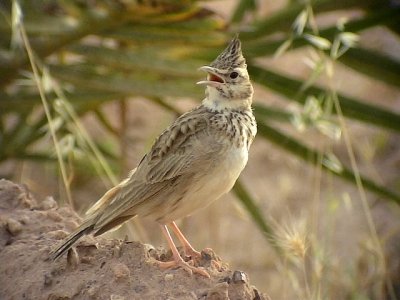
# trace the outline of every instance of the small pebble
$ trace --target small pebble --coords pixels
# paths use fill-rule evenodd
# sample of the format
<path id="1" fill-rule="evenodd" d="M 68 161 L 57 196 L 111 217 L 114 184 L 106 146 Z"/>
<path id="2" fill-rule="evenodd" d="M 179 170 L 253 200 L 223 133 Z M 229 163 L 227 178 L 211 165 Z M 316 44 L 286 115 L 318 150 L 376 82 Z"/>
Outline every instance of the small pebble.
<path id="1" fill-rule="evenodd" d="M 136 286 L 133 288 L 136 293 L 145 294 L 146 290 L 148 289 L 147 286 L 143 285 L 139 285 L 137 286 Z"/>
<path id="2" fill-rule="evenodd" d="M 201 251 L 201 255 L 202 259 L 206 259 L 204 260 L 209 261 L 213 259 L 215 255 L 211 249 L 207 248 Z"/>
<path id="3" fill-rule="evenodd" d="M 97 287 L 93 286 L 91 287 L 87 290 L 87 292 L 88 296 L 92 298 L 93 298 L 97 295 L 98 289 Z"/>
<path id="4" fill-rule="evenodd" d="M 153 245 L 149 244 L 143 244 L 143 246 L 145 250 L 146 251 L 148 252 L 156 249 L 155 248 Z"/>
<path id="5" fill-rule="evenodd" d="M 114 246 L 113 249 L 113 256 L 117 258 L 121 257 L 122 251 L 121 247 L 117 245 L 118 246 Z"/>
<path id="6" fill-rule="evenodd" d="M 58 222 L 60 222 L 62 219 L 62 217 L 58 212 L 51 210 L 47 212 L 47 216 L 52 220 Z"/>
<path id="7" fill-rule="evenodd" d="M 66 231 L 62 230 L 54 230 L 56 231 L 51 231 L 47 233 L 48 236 L 55 239 L 60 240 L 64 239 L 68 234 Z"/>
<path id="8" fill-rule="evenodd" d="M 231 278 L 228 276 L 227 276 L 223 278 L 218 281 L 219 282 L 227 282 L 229 284 L 231 282 Z"/>
<path id="9" fill-rule="evenodd" d="M 111 266 L 112 272 L 113 270 L 114 276 L 118 279 L 124 279 L 130 276 L 130 271 L 128 267 L 125 264 L 121 263 L 116 263 Z"/>
<path id="10" fill-rule="evenodd" d="M 53 208 L 57 208 L 57 203 L 52 196 L 48 196 L 39 204 L 39 208 L 43 210 L 49 210 Z"/>
<path id="11" fill-rule="evenodd" d="M 46 273 L 44 276 L 44 285 L 46 286 L 50 286 L 52 283 L 52 276 L 50 274 Z"/>
<path id="12" fill-rule="evenodd" d="M 158 252 L 154 249 L 150 249 L 147 253 L 148 253 L 149 257 L 151 257 L 155 259 L 156 260 L 160 260 L 160 256 Z"/>
<path id="13" fill-rule="evenodd" d="M 125 300 L 125 297 L 118 295 L 113 294 L 110 296 L 110 300 Z"/>
<path id="14" fill-rule="evenodd" d="M 148 255 L 148 257 L 151 257 L 157 260 L 160 260 L 159 255 L 157 251 L 153 245 L 149 244 L 143 244 L 144 249 Z"/>
<path id="15" fill-rule="evenodd" d="M 78 266 L 79 262 L 79 256 L 75 248 L 72 248 L 68 250 L 67 257 L 67 264 L 68 266 L 73 268 L 74 269 Z"/>
<path id="16" fill-rule="evenodd" d="M 170 273 L 167 273 L 164 278 L 166 282 L 167 281 L 172 281 L 174 277 L 174 275 Z"/>
<path id="17" fill-rule="evenodd" d="M 247 281 L 247 277 L 245 273 L 241 271 L 235 271 L 233 274 L 232 279 L 233 283 L 239 283 L 237 282 L 245 283 Z"/>
<path id="18" fill-rule="evenodd" d="M 254 296 L 253 300 L 262 300 L 262 299 L 257 289 L 255 288 L 253 288 Z"/>
<path id="19" fill-rule="evenodd" d="M 9 218 L 6 222 L 6 227 L 7 229 L 11 235 L 15 236 L 21 232 L 23 228 L 23 225 L 18 221 L 12 218 Z"/>
<path id="20" fill-rule="evenodd" d="M 25 215 L 23 215 L 19 217 L 19 221 L 23 224 L 25 225 L 29 223 L 29 217 Z"/>
<path id="21" fill-rule="evenodd" d="M 20 204 L 21 207 L 23 207 L 31 209 L 35 207 L 37 205 L 35 200 L 31 199 L 27 194 L 23 192 L 24 193 L 19 194 L 17 198 L 17 200 Z"/>

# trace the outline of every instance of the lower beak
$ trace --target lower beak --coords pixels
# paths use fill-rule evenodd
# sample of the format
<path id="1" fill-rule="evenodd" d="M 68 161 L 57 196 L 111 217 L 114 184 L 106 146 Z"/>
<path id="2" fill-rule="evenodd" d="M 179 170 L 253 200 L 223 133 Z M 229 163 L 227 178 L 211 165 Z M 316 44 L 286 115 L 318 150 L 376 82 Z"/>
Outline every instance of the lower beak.
<path id="1" fill-rule="evenodd" d="M 220 85 L 225 83 L 224 79 L 222 78 L 217 69 L 208 66 L 204 66 L 198 69 L 201 71 L 203 71 L 208 73 L 207 80 L 197 82 L 196 84 L 201 85 L 206 85 L 216 87 Z"/>

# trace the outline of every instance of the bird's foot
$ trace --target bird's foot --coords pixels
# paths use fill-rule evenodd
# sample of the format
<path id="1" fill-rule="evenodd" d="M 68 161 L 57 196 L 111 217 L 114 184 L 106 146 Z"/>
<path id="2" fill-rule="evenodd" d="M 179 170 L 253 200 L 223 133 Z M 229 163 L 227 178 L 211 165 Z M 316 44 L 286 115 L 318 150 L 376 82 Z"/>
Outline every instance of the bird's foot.
<path id="1" fill-rule="evenodd" d="M 165 262 L 158 261 L 157 263 L 160 268 L 163 269 L 168 269 L 181 268 L 188 272 L 191 276 L 194 273 L 210 278 L 210 275 L 202 268 L 196 267 L 186 262 L 181 258 L 180 259 L 171 261 Z"/>
<path id="2" fill-rule="evenodd" d="M 199 252 L 192 248 L 186 248 L 185 247 L 184 252 L 185 257 L 190 258 L 188 259 L 195 261 L 193 262 L 197 262 L 200 261 L 202 257 L 202 253 Z"/>
<path id="3" fill-rule="evenodd" d="M 214 268 L 220 272 L 222 271 L 222 264 L 219 262 L 215 260 L 212 260 L 211 263 Z"/>

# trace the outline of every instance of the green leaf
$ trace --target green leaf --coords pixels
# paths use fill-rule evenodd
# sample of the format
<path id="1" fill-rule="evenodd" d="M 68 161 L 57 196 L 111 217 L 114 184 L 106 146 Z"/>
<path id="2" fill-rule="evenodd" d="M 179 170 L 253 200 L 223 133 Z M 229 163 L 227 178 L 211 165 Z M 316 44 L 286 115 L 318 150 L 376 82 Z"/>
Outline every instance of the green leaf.
<path id="1" fill-rule="evenodd" d="M 352 48 L 347 50 L 347 51 L 344 55 L 340 57 L 339 61 L 350 67 L 358 72 L 362 73 L 376 79 L 395 86 L 400 87 L 400 61 L 387 55 L 384 55 L 380 53 L 362 48 Z"/>
<path id="2" fill-rule="evenodd" d="M 329 93 L 325 90 L 317 86 L 311 86 L 304 91 L 300 91 L 303 85 L 302 81 L 294 79 L 288 76 L 284 76 L 278 73 L 258 67 L 257 67 L 252 64 L 248 66 L 251 77 L 254 81 L 279 93 L 287 97 L 289 100 L 298 102 L 304 104 L 308 95 L 312 95 L 316 96 Z M 362 121 L 370 125 L 380 126 L 384 128 L 393 130 L 400 131 L 400 115 L 394 112 L 389 111 L 378 106 L 370 104 L 366 104 L 359 100 L 339 94 L 338 95 L 343 114 L 347 117 Z"/>
<path id="3" fill-rule="evenodd" d="M 205 62 L 197 60 L 189 59 L 182 57 L 179 53 L 175 53 L 175 49 L 171 47 L 165 47 L 164 51 L 160 52 L 158 47 L 141 47 L 140 50 L 132 49 L 122 50 L 124 49 L 112 49 L 101 47 L 82 45 L 77 45 L 69 48 L 73 53 L 81 56 L 86 62 L 90 62 L 94 64 L 107 66 L 113 69 L 111 70 L 124 70 L 137 73 L 141 70 L 145 70 L 160 74 L 164 74 L 170 76 L 179 76 L 187 78 L 199 78 L 200 73 L 195 71 L 201 66 L 205 64 Z"/>
<path id="4" fill-rule="evenodd" d="M 394 23 L 400 15 L 400 8 L 397 9 L 391 8 L 389 9 L 384 9 L 370 13 L 358 19 L 351 20 L 345 24 L 345 30 L 349 32 L 358 32 L 379 25 L 388 25 Z M 284 39 L 264 40 L 250 40 L 243 44 L 243 49 L 248 57 L 257 57 L 267 55 L 273 55 L 276 51 L 287 39 L 283 38 Z M 335 35 L 339 33 L 337 25 L 322 29 L 321 29 L 319 33 L 321 37 L 330 40 L 334 39 Z M 293 38 L 291 45 L 292 49 L 304 46 L 308 44 L 306 40 L 301 36 Z M 287 34 L 291 31 L 288 29 Z M 244 35 L 244 33 L 240 36 Z"/>
<path id="5" fill-rule="evenodd" d="M 160 76 L 156 74 L 142 72 L 133 74 L 129 74 L 103 69 L 99 66 L 95 67 L 91 65 L 79 64 L 81 65 L 55 66 L 51 66 L 51 72 L 54 77 L 64 81 L 68 82 L 81 89 L 91 89 L 96 91 L 113 92 L 128 96 L 137 96 L 164 97 L 168 96 L 175 97 L 191 97 L 200 98 L 204 92 L 200 87 L 196 87 L 194 80 L 183 78 L 172 79 Z"/>
<path id="6" fill-rule="evenodd" d="M 357 71 L 376 79 L 395 86 L 400 86 L 400 62 L 393 57 L 362 48 L 350 48 L 345 54 L 340 57 L 339 61 Z M 390 25 L 400 18 L 400 8 L 389 8 L 372 12 L 359 19 L 352 20 L 345 24 L 346 31 L 356 32 L 364 30 L 377 25 Z M 305 39 L 301 37 L 288 40 L 283 39 L 270 41 L 248 41 L 244 46 L 244 51 L 248 56 L 255 57 L 274 54 L 284 43 L 290 41 L 291 48 L 294 49 L 307 45 Z M 336 26 L 333 26 L 320 30 L 320 36 L 332 41 L 339 32 Z"/>
<path id="7" fill-rule="evenodd" d="M 241 33 L 241 38 L 245 40 L 249 40 L 267 36 L 267 35 L 282 31 L 288 32 L 295 19 L 305 7 L 304 3 L 300 1 L 291 2 L 283 9 L 279 10 L 275 13 L 267 16 L 261 20 L 257 20 L 252 26 L 252 30 Z M 307 2 L 312 6 L 314 13 L 337 10 L 346 9 L 353 7 L 366 7 L 380 2 L 377 0 L 367 0 L 363 1 L 355 0 L 340 0 L 336 1 L 328 0 L 312 0 Z"/>
<path id="8" fill-rule="evenodd" d="M 156 45 L 159 47 L 162 45 L 175 46 L 179 45 L 184 46 L 189 44 L 192 45 L 209 47 L 218 45 L 225 42 L 226 38 L 224 33 L 210 30 L 221 29 L 222 25 L 216 24 L 211 27 L 207 19 L 201 19 L 196 22 L 180 22 L 181 27 L 177 27 L 177 24 L 166 24 L 162 26 L 130 24 L 108 31 L 103 34 L 106 37 L 137 45 Z"/>
<path id="9" fill-rule="evenodd" d="M 76 21 L 77 24 L 70 30 L 64 34 L 56 36 L 58 38 L 43 38 L 32 41 L 32 45 L 38 57 L 44 58 L 65 46 L 73 43 L 89 35 L 103 34 L 117 28 L 121 28 L 125 23 L 134 22 L 172 23 L 192 18 L 196 18 L 204 12 L 200 7 L 193 5 L 188 5 L 186 2 L 180 5 L 176 2 L 173 6 L 173 11 L 169 5 L 164 5 L 157 9 L 137 5 L 131 6 L 129 10 L 122 6 L 109 6 L 105 13 L 95 13 L 91 10 L 86 11 L 86 14 Z M 1 57 L 0 72 L 0 86 L 8 83 L 13 78 L 17 76 L 17 70 L 28 65 L 27 56 L 23 53 L 11 53 L 5 57 Z M 29 14 L 31 10 L 27 10 L 24 14 Z"/>
<path id="10" fill-rule="evenodd" d="M 291 121 L 292 115 L 292 114 L 288 112 L 278 108 L 271 106 L 267 106 L 256 102 L 252 105 L 254 109 L 254 113 L 257 119 L 264 120 L 270 120 L 287 122 Z"/>
<path id="11" fill-rule="evenodd" d="M 100 105 L 104 102 L 106 102 L 121 98 L 124 94 L 116 92 L 110 92 L 80 89 L 71 93 L 66 92 L 66 96 L 69 101 L 74 104 L 75 108 L 78 110 L 85 107 L 87 111 L 88 109 L 94 109 Z M 30 93 L 22 92 L 12 95 L 10 95 L 0 92 L 0 116 L 14 111 L 23 112 L 28 112 L 32 110 L 36 105 L 41 104 L 40 96 L 36 93 Z M 53 98 L 57 96 L 52 95 L 48 98 Z"/>
<path id="12" fill-rule="evenodd" d="M 240 1 L 239 1 L 235 9 L 231 18 L 231 23 L 237 23 L 241 22 L 243 18 L 247 11 L 253 11 L 257 8 L 257 4 L 255 0 L 242 0 Z"/>

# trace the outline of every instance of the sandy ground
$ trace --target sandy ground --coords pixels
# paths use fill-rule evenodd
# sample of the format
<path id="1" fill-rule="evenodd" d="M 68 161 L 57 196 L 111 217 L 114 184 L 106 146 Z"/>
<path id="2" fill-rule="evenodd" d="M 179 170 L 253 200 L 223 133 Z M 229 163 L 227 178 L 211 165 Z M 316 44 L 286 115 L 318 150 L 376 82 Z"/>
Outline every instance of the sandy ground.
<path id="1" fill-rule="evenodd" d="M 49 261 L 48 256 L 50 249 L 59 243 L 79 222 L 79 217 L 67 207 L 59 208 L 53 198 L 49 197 L 40 202 L 35 200 L 26 187 L 4 180 L 0 180 L 0 299 L 109 299 L 113 300 L 138 299 L 269 299 L 266 295 L 261 294 L 249 281 L 248 275 L 243 272 L 231 270 L 227 264 L 221 261 L 211 249 L 203 250 L 200 265 L 208 271 L 211 277 L 210 279 L 197 275 L 192 275 L 181 269 L 162 271 L 156 264 L 156 260 L 169 260 L 171 254 L 163 248 L 157 248 L 137 242 L 128 242 L 112 239 L 84 237 L 74 250 L 55 262 Z M 222 266 L 219 271 L 211 261 L 217 260 Z"/>

